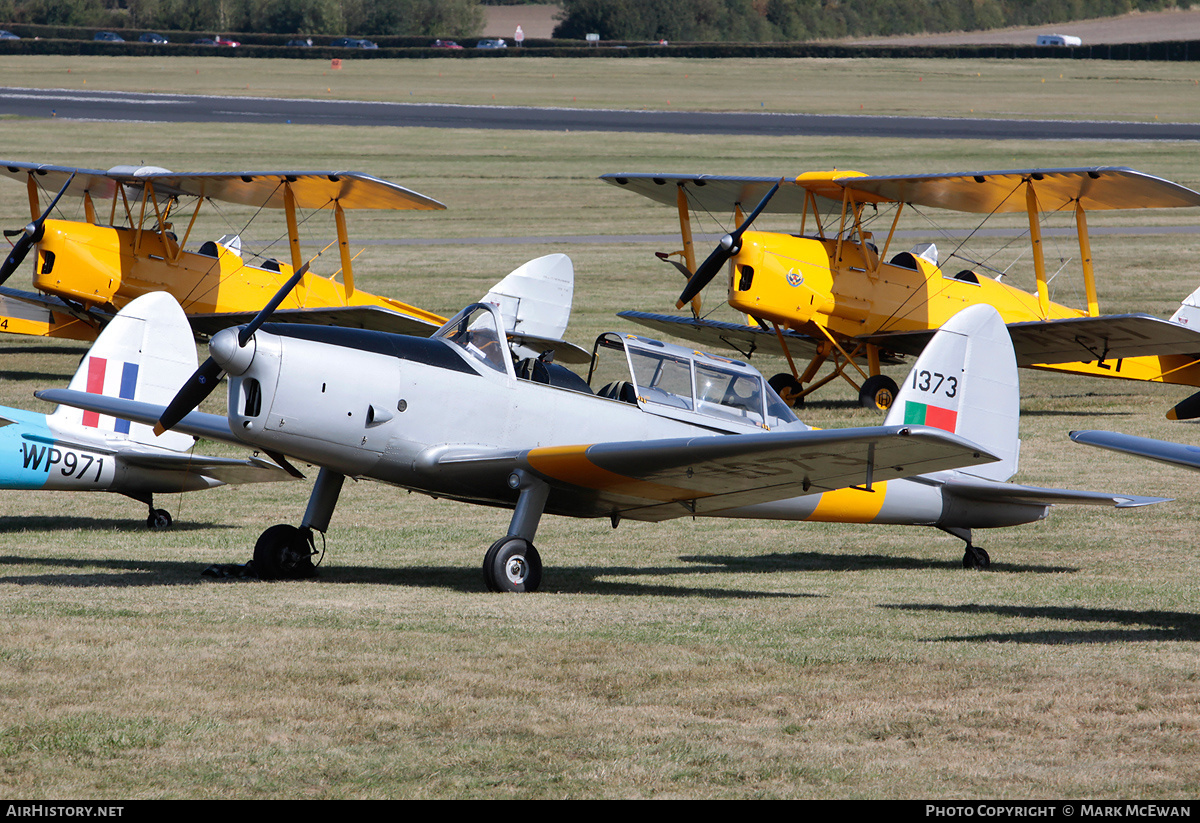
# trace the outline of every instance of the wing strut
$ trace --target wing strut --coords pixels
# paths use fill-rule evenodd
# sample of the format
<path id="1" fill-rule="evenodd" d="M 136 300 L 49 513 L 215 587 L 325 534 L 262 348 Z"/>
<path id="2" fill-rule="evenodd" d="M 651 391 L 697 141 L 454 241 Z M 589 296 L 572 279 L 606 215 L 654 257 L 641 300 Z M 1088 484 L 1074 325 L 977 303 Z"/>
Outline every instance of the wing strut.
<path id="1" fill-rule="evenodd" d="M 1077 198 L 1075 207 L 1078 239 L 1081 256 L 1081 263 L 1088 307 L 1087 312 L 1088 316 L 1099 316 L 1099 309 L 1093 270 L 1089 236 L 1085 211 L 1080 200 Z"/>
<path id="2" fill-rule="evenodd" d="M 1049 301 L 1041 229 L 1039 221 L 1039 211 L 1037 197 L 1034 187 L 1032 176 L 1026 180 L 1026 201 L 1030 230 L 1031 243 L 1037 286 L 1039 310 L 1042 319 L 1047 319 L 1049 315 Z"/>

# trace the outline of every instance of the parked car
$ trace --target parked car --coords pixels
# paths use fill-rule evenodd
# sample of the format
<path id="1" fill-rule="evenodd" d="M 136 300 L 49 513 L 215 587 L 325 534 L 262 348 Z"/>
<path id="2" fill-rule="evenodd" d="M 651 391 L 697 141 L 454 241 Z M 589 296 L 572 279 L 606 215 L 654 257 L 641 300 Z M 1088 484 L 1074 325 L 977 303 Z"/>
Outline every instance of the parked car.
<path id="1" fill-rule="evenodd" d="M 297 38 L 288 41 L 286 45 L 292 47 L 311 47 L 313 43 L 311 38 Z"/>
<path id="2" fill-rule="evenodd" d="M 199 38 L 193 41 L 193 45 L 213 46 L 217 45 L 215 41 L 211 38 Z"/>
<path id="3" fill-rule="evenodd" d="M 240 46 L 240 42 L 216 36 L 214 40 L 215 45 L 219 46 L 234 47 Z"/>
<path id="4" fill-rule="evenodd" d="M 507 42 L 503 39 L 484 39 L 478 41 L 476 45 L 476 49 L 503 49 L 507 48 Z"/>
<path id="5" fill-rule="evenodd" d="M 334 47 L 345 48 L 373 49 L 377 49 L 378 45 L 369 40 L 345 37 L 336 39 L 330 44 Z"/>
<path id="6" fill-rule="evenodd" d="M 123 37 L 113 32 L 101 31 L 96 33 L 93 39 L 96 41 L 113 42 L 125 42 Z"/>
<path id="7" fill-rule="evenodd" d="M 454 41 L 450 40 L 442 40 L 435 40 L 431 47 L 433 48 L 456 49 L 462 49 L 463 47 Z"/>
<path id="8" fill-rule="evenodd" d="M 161 34 L 148 32 L 139 36 L 138 41 L 141 42 L 156 44 L 166 44 L 169 42 L 167 38 Z"/>
<path id="9" fill-rule="evenodd" d="M 8 31 L 4 30 L 0 30 L 0 40 L 19 40 L 20 37 Z"/>

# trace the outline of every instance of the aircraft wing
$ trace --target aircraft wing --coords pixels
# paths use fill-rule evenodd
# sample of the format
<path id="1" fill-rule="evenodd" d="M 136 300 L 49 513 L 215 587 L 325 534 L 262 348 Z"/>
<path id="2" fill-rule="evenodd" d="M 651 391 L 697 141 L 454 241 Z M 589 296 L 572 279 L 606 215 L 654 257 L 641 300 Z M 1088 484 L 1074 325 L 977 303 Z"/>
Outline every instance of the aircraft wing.
<path id="1" fill-rule="evenodd" d="M 525 469 L 545 479 L 553 488 L 550 511 L 580 515 L 619 514 L 633 519 L 656 520 L 718 512 L 731 508 L 853 486 L 867 487 L 886 480 L 950 468 L 993 462 L 999 459 L 967 440 L 941 430 L 923 426 L 892 426 L 814 431 L 786 431 L 537 448 L 522 452 L 491 453 L 462 449 L 440 450 L 424 467 L 430 472 L 458 474 L 465 483 L 487 476 L 503 479 L 514 469 Z"/>
<path id="2" fill-rule="evenodd" d="M 1143 314 L 1069 318 L 1008 324 L 1019 366 L 1110 360 L 1139 356 L 1200 355 L 1200 331 L 1178 323 Z M 903 353 L 919 354 L 937 330 L 923 330 L 914 332 L 880 333 L 863 336 L 866 341 Z"/>
<path id="3" fill-rule="evenodd" d="M 153 470 L 163 470 L 186 473 L 214 479 L 226 485 L 294 479 L 290 473 L 276 464 L 257 456 L 242 459 L 197 455 L 189 453 L 173 454 L 140 452 L 123 450 L 117 453 L 121 460 L 129 466 Z"/>
<path id="4" fill-rule="evenodd" d="M 904 176 L 864 176 L 840 179 L 840 183 L 861 200 L 863 195 L 877 199 L 972 213 L 1023 212 L 1027 210 L 1024 183 L 1033 182 L 1040 209 L 1045 212 L 1054 212 L 1077 200 L 1088 210 L 1138 209 L 1200 206 L 1200 193 L 1166 180 L 1125 167 L 1082 167 L 1078 168 L 1026 169 Z"/>
<path id="5" fill-rule="evenodd" d="M 732 349 L 747 358 L 760 351 L 775 356 L 785 356 L 778 337 L 772 329 L 705 319 L 697 319 L 690 316 L 657 314 L 635 311 L 618 312 L 618 316 L 663 333 L 695 342 L 706 348 Z M 793 357 L 810 358 L 815 355 L 818 340 L 789 330 L 781 330 Z M 900 364 L 904 359 L 883 352 L 880 361 L 886 364 Z M 918 347 L 910 353 L 919 354 L 923 347 Z"/>
<path id="6" fill-rule="evenodd" d="M 803 214 L 807 192 L 840 206 L 843 189 L 849 189 L 857 202 L 899 202 L 971 213 L 1022 212 L 1027 210 L 1024 183 L 1033 181 L 1041 211 L 1052 212 L 1078 200 L 1086 210 L 1137 209 L 1200 206 L 1200 193 L 1175 183 L 1125 167 L 1080 167 L 1076 168 L 1023 169 L 901 176 L 869 176 L 853 171 L 809 172 L 793 178 L 765 177 L 733 177 L 697 174 L 623 173 L 602 175 L 601 179 L 669 206 L 677 206 L 677 191 L 684 190 L 691 208 L 720 214 L 731 212 L 735 205 L 752 208 L 777 181 L 781 187 L 765 210 L 772 213 Z"/>
<path id="7" fill-rule="evenodd" d="M 844 177 L 862 177 L 860 172 L 834 172 L 805 173 L 796 178 L 723 176 L 700 174 L 621 173 L 601 175 L 601 180 L 669 206 L 676 207 L 678 191 L 683 189 L 691 209 L 719 214 L 731 212 L 738 204 L 748 209 L 754 207 L 777 182 L 781 186 L 764 211 L 783 214 L 803 214 L 808 193 L 823 199 L 822 207 L 840 206 L 843 192 L 837 181 Z"/>
<path id="8" fill-rule="evenodd" d="M 1169 501 L 1165 498 L 1063 489 L 1040 488 L 994 481 L 962 475 L 957 475 L 948 479 L 943 486 L 943 492 L 963 499 L 991 503 L 1004 503 L 1042 505 L 1073 504 L 1111 506 L 1117 508 L 1134 508 Z"/>
<path id="9" fill-rule="evenodd" d="M 356 328 L 427 337 L 437 330 L 438 326 L 378 305 L 290 309 L 277 309 L 271 316 L 272 322 L 313 325 L 324 325 Z M 249 323 L 258 312 L 227 312 L 223 313 L 189 314 L 188 319 L 194 332 L 210 337 L 222 329 Z"/>
<path id="10" fill-rule="evenodd" d="M 1105 431 L 1090 430 L 1069 432 L 1071 439 L 1078 442 L 1186 468 L 1200 471 L 1200 447 Z"/>
<path id="11" fill-rule="evenodd" d="M 71 179 L 67 194 L 82 197 L 86 192 L 93 198 L 110 199 L 118 195 L 121 186 L 141 191 L 146 182 L 151 182 L 158 196 L 195 196 L 265 208 L 284 208 L 284 183 L 289 183 L 297 206 L 304 209 L 326 208 L 335 200 L 346 209 L 444 210 L 444 204 L 398 185 L 363 173 L 344 171 L 261 171 L 178 174 L 156 167 L 119 166 L 106 170 L 4 161 L 0 161 L 0 173 L 22 184 L 32 172 L 42 188 L 57 192 Z"/>

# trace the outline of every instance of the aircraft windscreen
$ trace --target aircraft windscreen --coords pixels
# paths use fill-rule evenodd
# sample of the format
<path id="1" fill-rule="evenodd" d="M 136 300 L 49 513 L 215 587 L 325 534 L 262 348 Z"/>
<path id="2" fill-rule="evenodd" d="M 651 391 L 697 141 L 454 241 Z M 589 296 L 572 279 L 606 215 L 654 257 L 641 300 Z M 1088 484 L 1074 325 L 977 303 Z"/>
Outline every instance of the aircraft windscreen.
<path id="1" fill-rule="evenodd" d="M 451 342 L 487 366 L 503 373 L 507 373 L 506 362 L 508 352 L 504 335 L 498 331 L 494 313 L 485 306 L 476 305 L 465 309 L 445 324 L 434 336 Z"/>
<path id="2" fill-rule="evenodd" d="M 764 423 L 762 381 L 759 375 L 731 371 L 696 362 L 696 382 L 697 410 L 726 415 L 760 424 Z"/>
<path id="3" fill-rule="evenodd" d="M 634 376 L 641 397 L 647 402 L 687 409 L 692 409 L 692 387 L 690 361 L 669 355 L 637 349 L 630 349 L 630 355 Z"/>

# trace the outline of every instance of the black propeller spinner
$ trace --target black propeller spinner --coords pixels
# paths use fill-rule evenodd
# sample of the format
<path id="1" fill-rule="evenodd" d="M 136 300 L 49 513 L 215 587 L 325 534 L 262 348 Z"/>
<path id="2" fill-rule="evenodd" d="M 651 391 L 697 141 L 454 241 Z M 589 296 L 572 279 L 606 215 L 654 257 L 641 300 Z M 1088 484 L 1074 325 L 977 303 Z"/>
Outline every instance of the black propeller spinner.
<path id="1" fill-rule="evenodd" d="M 779 188 L 782 179 L 772 187 L 755 208 L 732 233 L 726 235 L 719 241 L 718 245 L 692 276 L 677 301 L 676 308 L 682 308 L 703 290 L 729 260 L 740 251 L 743 234 L 764 209 Z"/>
<path id="2" fill-rule="evenodd" d="M 223 367 L 211 354 L 184 384 L 164 411 L 154 428 L 156 435 L 160 435 L 174 426 L 208 397 L 219 383 L 224 373 Z M 236 341 L 238 349 L 244 348 L 256 332 L 308 271 L 310 265 L 306 262 L 302 265 L 254 318 L 239 330 Z M 209 349 L 218 339 L 215 335 Z"/>

